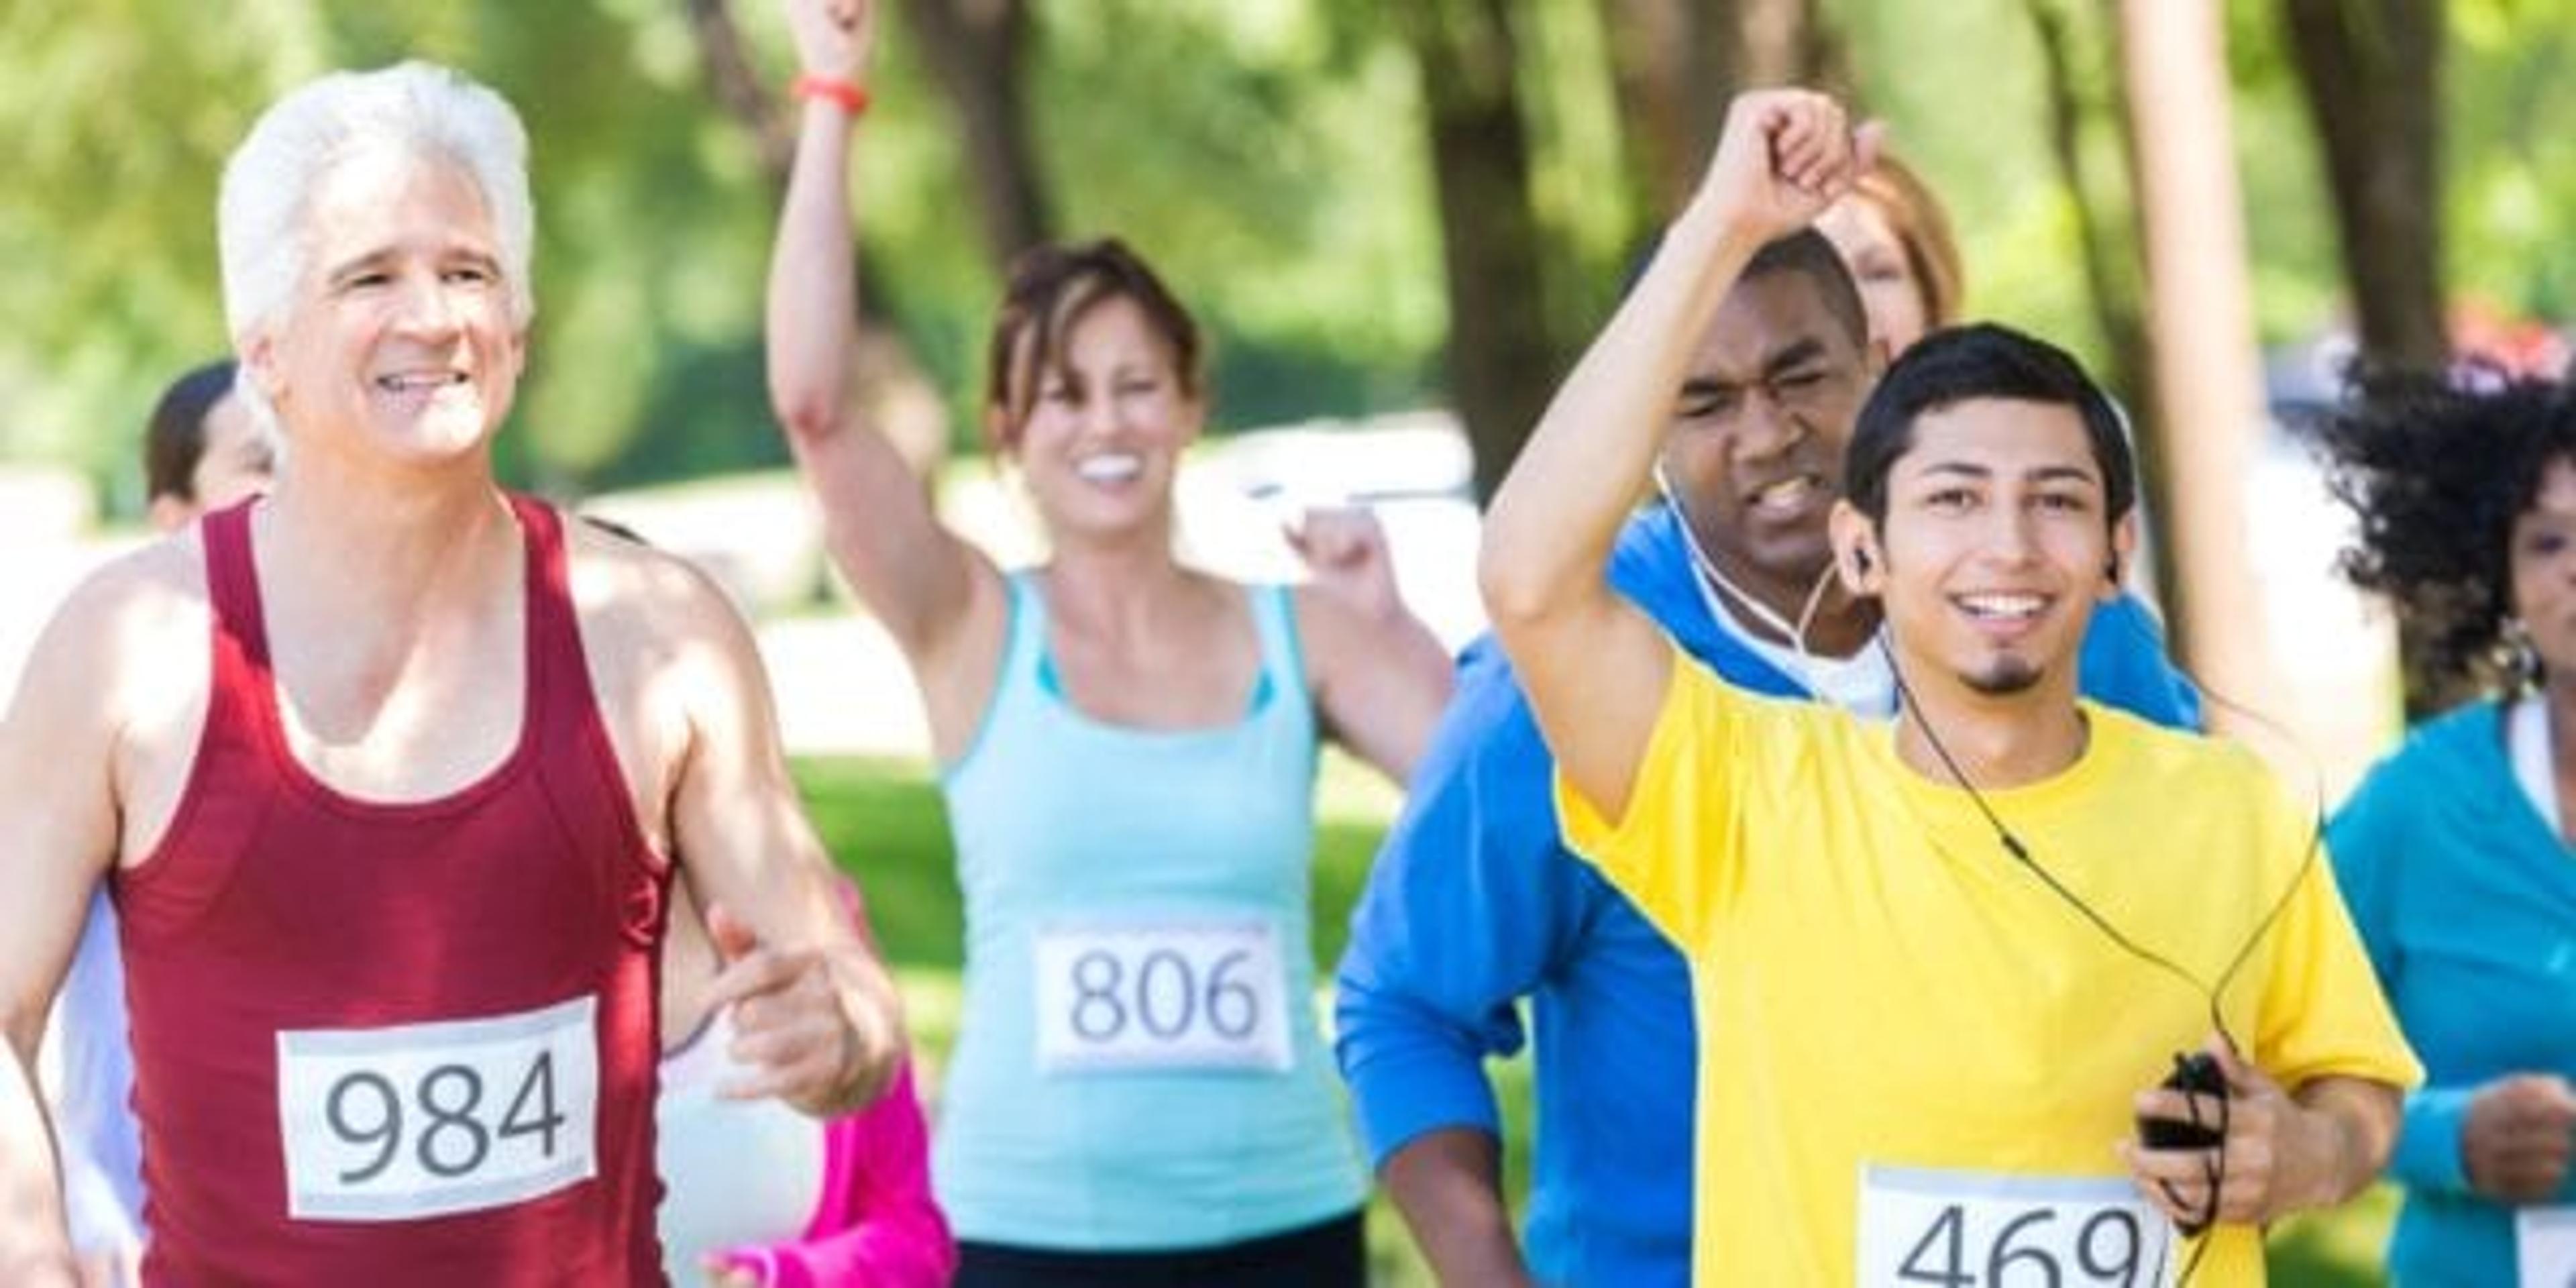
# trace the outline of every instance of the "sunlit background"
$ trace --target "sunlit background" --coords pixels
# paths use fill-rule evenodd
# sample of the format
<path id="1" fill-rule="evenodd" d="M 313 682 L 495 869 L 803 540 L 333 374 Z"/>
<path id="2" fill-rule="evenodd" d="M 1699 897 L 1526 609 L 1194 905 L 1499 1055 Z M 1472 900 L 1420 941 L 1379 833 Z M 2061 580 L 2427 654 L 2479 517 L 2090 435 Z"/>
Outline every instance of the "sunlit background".
<path id="1" fill-rule="evenodd" d="M 1895 145 L 1946 198 L 1968 259 L 1968 309 L 2063 341 L 2140 406 L 2144 336 L 2194 319 L 2155 316 L 2140 232 L 2139 138 L 2167 109 L 2123 73 L 2123 6 L 2090 0 L 892 0 L 857 159 L 869 405 L 926 456 L 948 449 L 938 488 L 954 521 L 1007 558 L 1035 552 L 1026 511 L 976 441 L 980 345 L 1008 253 L 1036 238 L 1118 234 L 1155 261 L 1213 332 L 1217 429 L 1182 484 L 1192 555 L 1239 573 L 1295 574 L 1276 528 L 1302 505 L 1360 500 L 1386 516 L 1407 595 L 1453 644 L 1479 628 L 1471 581 L 1476 496 L 1614 299 L 1623 264 L 1695 174 L 1729 83 L 1793 77 L 1835 85 L 1890 124 Z M 500 454 L 510 480 L 617 518 L 712 567 L 758 622 L 796 754 L 844 862 L 877 887 L 927 892 L 873 900 L 897 955 L 934 1039 L 943 1035 L 958 945 L 919 712 L 896 653 L 835 588 L 761 391 L 761 293 L 783 160 L 784 31 L 766 0 L 0 0 L 0 678 L 72 580 L 141 534 L 140 431 L 166 380 L 225 349 L 211 214 L 220 164 L 260 106 L 320 70 L 422 57 L 462 67 L 512 99 L 533 135 L 539 307 L 529 372 Z M 2340 360 L 2395 333 L 2354 264 L 2414 255 L 2434 271 L 2415 330 L 2529 369 L 2557 369 L 2576 275 L 2576 0 L 2235 0 L 2218 8 L 2258 365 L 2272 403 L 2331 397 Z M 2330 801 L 2388 744 L 2402 707 L 2390 629 L 2332 579 L 2340 526 L 2293 440 L 2258 426 L 2255 470 L 2238 478 L 2268 666 L 2261 691 L 2229 694 L 2290 724 Z M 2337 199 L 2321 118 L 2353 123 L 2363 152 L 2417 128 L 2435 180 Z M 1335 768 L 1327 813 L 1349 828 L 1325 864 L 1333 920 L 1394 797 Z M 2365 1274 L 2375 1234 L 2321 1234 L 2291 1275 Z M 2331 10 L 2347 18 L 2339 66 L 2295 20 Z M 1455 352 L 1451 319 L 1473 313 L 1494 350 Z M 2431 240 L 2373 240 L 2419 216 Z M 1410 1264 L 1379 1221 L 1390 1276 Z"/>

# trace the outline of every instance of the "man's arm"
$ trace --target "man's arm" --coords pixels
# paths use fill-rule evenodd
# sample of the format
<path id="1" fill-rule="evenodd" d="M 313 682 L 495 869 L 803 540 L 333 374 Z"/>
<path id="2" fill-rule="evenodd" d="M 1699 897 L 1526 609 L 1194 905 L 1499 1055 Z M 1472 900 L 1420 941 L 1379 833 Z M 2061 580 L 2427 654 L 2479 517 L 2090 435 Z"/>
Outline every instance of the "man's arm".
<path id="1" fill-rule="evenodd" d="M 709 1006 L 734 1005 L 733 1058 L 760 1071 L 724 1091 L 741 1097 L 774 1096 L 819 1117 L 848 1112 L 874 1100 L 891 1078 L 904 1050 L 899 1005 L 890 977 L 842 912 L 829 856 L 805 815 L 783 754 L 766 678 L 749 633 L 719 593 L 691 570 L 674 609 L 681 641 L 659 680 L 688 695 L 687 737 L 670 794 L 669 814 L 674 852 L 724 964 L 709 991 Z"/>
<path id="2" fill-rule="evenodd" d="M 1487 1131 L 1471 1128 L 1442 1128 L 1414 1138 L 1387 1160 L 1381 1176 L 1440 1283 L 1510 1286 L 1531 1283 L 1501 1191 L 1499 1141 Z"/>
<path id="3" fill-rule="evenodd" d="M 2217 1168 L 2221 1180 L 2215 1220 L 2259 1225 L 2299 1211 L 2335 1206 L 2360 1193 L 2385 1166 L 2396 1135 L 2402 1093 L 2388 1084 L 2351 1076 L 2318 1076 L 2288 1094 L 2258 1068 L 2225 1051 L 2222 1041 L 2207 1046 L 2228 1077 L 2227 1134 Z M 2211 1150 L 2152 1150 L 2131 1143 L 2124 1145 L 2143 1194 L 2178 1222 L 2208 1219 Z M 2138 1096 L 2139 1115 L 2190 1122 L 2182 1092 L 2158 1089 Z M 2220 1108 L 2212 1098 L 2199 1096 L 2199 1122 L 2218 1123 Z"/>
<path id="4" fill-rule="evenodd" d="M 1606 819 L 1621 819 L 1671 674 L 1670 648 L 1652 621 L 1612 592 L 1604 569 L 1621 523 L 1645 485 L 1690 354 L 1747 262 L 1768 240 L 1808 223 L 1847 186 L 1862 162 L 1841 109 L 1828 98 L 1801 91 L 1761 91 L 1735 99 L 1707 176 L 1658 249 L 1647 271 L 1554 398 L 1489 509 L 1480 551 L 1479 585 L 1498 637 L 1511 657 L 1559 766 L 1573 787 Z"/>
<path id="5" fill-rule="evenodd" d="M 50 1002 L 59 987 L 93 889 L 115 861 L 119 819 L 114 786 L 116 624 L 132 613 L 133 576 L 120 569 L 85 585 L 56 617 L 34 649 L 0 733 L 0 892 L 0 1026 L 5 1026 L 10 1058 L 0 1062 L 0 1283 L 70 1282 L 73 1271 L 53 1138 L 36 1083 L 35 1058 Z"/>
<path id="6" fill-rule="evenodd" d="M 2394 1086 L 2358 1077 L 2326 1076 L 2304 1083 L 2291 1097 L 2304 1113 L 2298 1140 L 2287 1153 L 2289 1184 L 2283 1187 L 2292 1209 L 2336 1206 L 2360 1194 L 2385 1168 L 2392 1150 L 2401 1114 L 2402 1092 Z"/>
<path id="7" fill-rule="evenodd" d="M 2403 1092 L 2424 1077 L 2383 997 L 2335 881 L 2335 868 L 2292 839 L 2308 834 L 2311 824 L 2284 798 L 2271 828 L 2273 853 L 2299 854 L 2297 884 L 2269 932 L 2274 946 L 2251 1056 L 2239 1053 L 2222 1035 L 2213 1034 L 2202 1048 L 2219 1064 L 2228 1088 L 2223 1184 L 2215 1210 L 2220 1220 L 2262 1221 L 2300 1210 L 2339 1203 L 2361 1189 L 2386 1166 L 2398 1135 Z M 2127 1149 L 2143 1190 L 2169 1212 L 2200 1213 L 2211 1207 L 2206 1176 L 2211 1151 Z M 2154 1089 L 2136 1099 L 2140 1115 L 2190 1121 L 2181 1093 Z M 2197 1097 L 2202 1122 L 2220 1124 L 2215 1099 Z"/>
<path id="8" fill-rule="evenodd" d="M 1536 988 L 1552 962 L 1578 932 L 1582 897 L 1573 862 L 1556 848 L 1545 749 L 1501 659 L 1488 646 L 1468 652 L 1457 691 L 1369 876 L 1336 981 L 1336 1048 L 1372 1159 L 1433 1270 L 1446 1283 L 1513 1283 L 1526 1274 L 1497 1175 L 1499 1118 L 1482 1061 L 1519 1051 L 1524 1037 L 1512 1003 Z"/>

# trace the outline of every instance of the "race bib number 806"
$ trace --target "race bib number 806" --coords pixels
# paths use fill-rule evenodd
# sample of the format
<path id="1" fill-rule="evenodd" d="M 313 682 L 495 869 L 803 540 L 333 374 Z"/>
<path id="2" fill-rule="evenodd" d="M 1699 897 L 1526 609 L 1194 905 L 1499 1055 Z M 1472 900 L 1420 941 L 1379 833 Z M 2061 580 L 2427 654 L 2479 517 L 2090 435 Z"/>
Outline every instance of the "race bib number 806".
<path id="1" fill-rule="evenodd" d="M 1034 952 L 1038 1063 L 1047 1072 L 1116 1069 L 1191 1069 L 1286 1070 L 1291 1062 L 1285 981 L 1278 937 L 1265 919 L 1050 927 L 1039 934 Z"/>
<path id="2" fill-rule="evenodd" d="M 1864 1288 L 2157 1288 L 2171 1281 L 2172 1226 L 2126 1179 L 2003 1176 L 1943 1171 L 1867 1167 L 1861 1180 L 1856 1283 Z"/>
<path id="3" fill-rule="evenodd" d="M 396 1221 L 487 1209 L 538 1197 L 595 1175 L 596 1074 L 595 998 L 585 997 L 551 1007 L 486 1019 L 355 1030 L 284 1031 L 277 1035 L 279 1109 L 288 1182 L 289 1215 L 297 1219 L 354 1222 Z"/>

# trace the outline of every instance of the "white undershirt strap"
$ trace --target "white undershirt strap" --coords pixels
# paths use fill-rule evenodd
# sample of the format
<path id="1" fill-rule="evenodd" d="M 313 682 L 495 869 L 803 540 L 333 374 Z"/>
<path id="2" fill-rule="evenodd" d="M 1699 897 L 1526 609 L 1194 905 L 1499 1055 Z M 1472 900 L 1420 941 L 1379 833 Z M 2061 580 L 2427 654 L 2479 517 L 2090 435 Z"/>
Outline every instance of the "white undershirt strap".
<path id="1" fill-rule="evenodd" d="M 2547 704 L 2539 699 L 2513 702 L 2507 709 L 2507 751 L 2517 782 L 2540 816 L 2548 823 L 2553 835 L 2565 836 L 2557 790 Z"/>

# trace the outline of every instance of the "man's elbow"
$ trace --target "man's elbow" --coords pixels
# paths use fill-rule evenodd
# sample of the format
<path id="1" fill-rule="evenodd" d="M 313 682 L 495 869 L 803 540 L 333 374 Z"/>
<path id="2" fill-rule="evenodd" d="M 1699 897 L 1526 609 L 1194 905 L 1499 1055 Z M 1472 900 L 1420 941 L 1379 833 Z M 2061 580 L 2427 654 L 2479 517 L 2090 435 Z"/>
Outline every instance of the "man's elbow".
<path id="1" fill-rule="evenodd" d="M 2403 1092 L 2399 1087 L 2379 1082 L 2360 1083 L 2359 1110 L 2357 1115 L 2358 1159 L 2346 1198 L 2356 1195 L 2382 1174 L 2391 1163 L 2403 1116 Z"/>
<path id="2" fill-rule="evenodd" d="M 773 408 L 781 429 L 791 441 L 802 444 L 824 441 L 837 431 L 841 418 L 839 400 L 816 391 L 793 388 L 780 381 L 773 389 Z"/>
<path id="3" fill-rule="evenodd" d="M 2320 1207 L 2338 1205 L 2359 1195 L 2383 1173 L 2391 1160 L 2402 1117 L 2402 1091 L 2393 1085 L 2359 1078 L 2338 1078 L 2299 1097 L 2324 1115 L 2339 1146 L 2323 1193 L 2317 1196 Z"/>
<path id="4" fill-rule="evenodd" d="M 1556 569 L 1516 548 L 1509 535 L 1489 526 L 1480 544 L 1478 567 L 1478 589 L 1489 619 L 1508 652 L 1512 638 L 1532 626 L 1545 622 L 1553 612 L 1561 611 L 1568 598 Z"/>

